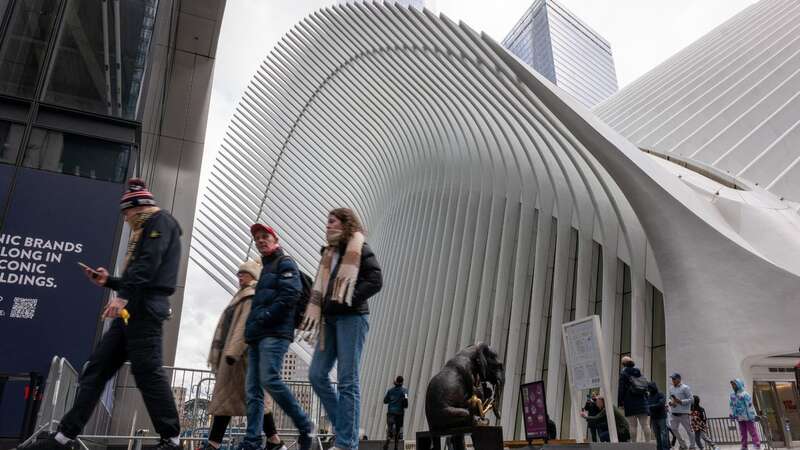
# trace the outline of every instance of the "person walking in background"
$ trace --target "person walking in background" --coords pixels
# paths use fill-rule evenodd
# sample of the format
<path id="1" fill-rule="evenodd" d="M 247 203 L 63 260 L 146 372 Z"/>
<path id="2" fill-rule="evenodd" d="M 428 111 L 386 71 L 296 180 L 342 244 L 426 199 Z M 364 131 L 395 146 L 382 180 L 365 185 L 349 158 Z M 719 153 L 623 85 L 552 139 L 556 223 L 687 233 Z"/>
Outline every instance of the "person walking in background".
<path id="1" fill-rule="evenodd" d="M 299 430 L 298 450 L 307 450 L 311 448 L 314 425 L 303 410 L 290 390 L 281 378 L 281 370 L 285 354 L 294 338 L 295 320 L 295 310 L 302 294 L 302 284 L 300 272 L 294 260 L 285 254 L 279 243 L 278 236 L 272 228 L 261 224 L 253 224 L 250 230 L 257 249 L 262 256 L 262 270 L 251 301 L 251 309 L 245 324 L 245 342 L 249 345 L 246 378 L 247 402 L 247 433 L 240 446 L 240 450 L 261 450 L 264 405 L 264 388 Z"/>
<path id="2" fill-rule="evenodd" d="M 700 404 L 700 397 L 694 394 L 691 410 L 691 425 L 695 435 L 695 441 L 698 447 L 702 450 L 707 443 L 712 450 L 716 448 L 716 446 L 712 440 L 708 437 L 707 420 L 705 409 Z"/>
<path id="3" fill-rule="evenodd" d="M 756 412 L 753 404 L 751 395 L 744 389 L 744 381 L 738 378 L 730 381 L 732 392 L 729 399 L 730 413 L 730 417 L 738 422 L 738 426 L 741 439 L 741 450 L 747 450 L 748 446 L 748 433 L 755 449 L 759 449 L 761 444 L 760 438 L 756 425 Z"/>
<path id="4" fill-rule="evenodd" d="M 651 440 L 647 398 L 649 382 L 641 373 L 639 368 L 635 367 L 635 363 L 632 358 L 625 356 L 621 361 L 623 368 L 619 377 L 618 390 L 618 405 L 624 409 L 625 416 L 629 423 L 630 428 L 633 441 L 639 441 L 640 437 L 646 441 Z M 641 428 L 641 435 L 637 432 Z"/>
<path id="5" fill-rule="evenodd" d="M 171 316 L 169 297 L 175 292 L 181 255 L 180 226 L 168 212 L 161 210 L 142 179 L 131 178 L 120 202 L 120 209 L 131 231 L 120 277 L 111 276 L 106 268 L 84 268 L 85 274 L 93 284 L 116 291 L 116 295 L 110 298 L 103 312 L 104 317 L 112 320 L 111 326 L 101 339 L 80 376 L 77 394 L 72 407 L 60 421 L 59 431 L 22 448 L 29 449 L 70 449 L 77 446 L 75 440 L 90 418 L 108 382 L 128 359 L 131 363 L 131 370 L 155 430 L 161 439 L 155 449 L 179 450 L 180 425 L 177 410 L 168 379 L 163 369 L 162 350 L 163 322 Z"/>
<path id="6" fill-rule="evenodd" d="M 688 448 L 692 449 L 696 448 L 694 434 L 691 427 L 691 423 L 690 414 L 693 401 L 693 396 L 690 387 L 682 382 L 680 373 L 674 373 L 670 376 L 672 384 L 669 390 L 669 399 L 670 411 L 669 426 L 677 438 L 680 450 L 686 449 L 687 445 L 683 437 L 680 432 L 680 428 L 684 429 L 688 437 Z"/>
<path id="7" fill-rule="evenodd" d="M 237 275 L 239 289 L 221 315 L 214 334 L 208 358 L 208 364 L 215 376 L 215 383 L 208 411 L 213 417 L 212 423 L 204 450 L 212 450 L 219 449 L 232 416 L 246 416 L 246 403 L 245 382 L 247 370 L 246 361 L 248 348 L 244 336 L 245 324 L 251 308 L 251 302 L 262 268 L 261 263 L 254 261 L 246 261 L 240 265 Z M 263 429 L 267 439 L 266 450 L 286 450 L 285 446 L 278 436 L 272 412 L 272 399 L 265 395 L 263 423 Z"/>
<path id="8" fill-rule="evenodd" d="M 344 207 L 331 210 L 327 218 L 326 235 L 327 245 L 323 248 L 321 259 L 301 328 L 319 336 L 309 371 L 309 378 L 315 393 L 319 396 L 331 422 L 336 436 L 334 446 L 339 449 L 357 449 L 360 414 L 360 398 L 359 369 L 362 351 L 368 330 L 368 300 L 382 289 L 382 272 L 374 253 L 365 240 L 362 224 L 353 211 Z M 336 389 L 332 386 L 329 374 L 335 363 L 337 367 L 338 383 Z"/>
<path id="9" fill-rule="evenodd" d="M 598 395 L 595 399 L 595 403 L 599 411 L 596 415 L 590 415 L 585 411 L 581 411 L 581 416 L 586 419 L 588 424 L 595 424 L 600 442 L 610 442 L 610 437 L 608 420 L 607 415 L 607 410 L 604 397 Z M 628 442 L 630 439 L 630 433 L 629 424 L 620 410 L 612 405 L 612 410 L 615 418 L 618 442 Z"/>
<path id="10" fill-rule="evenodd" d="M 399 441 L 403 439 L 402 435 L 402 431 L 404 423 L 404 416 L 405 410 L 408 406 L 408 393 L 407 389 L 403 387 L 404 378 L 398 374 L 394 382 L 394 386 L 386 392 L 383 403 L 388 405 L 387 410 L 387 436 L 383 448 L 388 449 L 389 442 L 393 439 L 395 450 L 397 450 Z"/>
<path id="11" fill-rule="evenodd" d="M 666 399 L 663 393 L 659 391 L 657 384 L 651 381 L 648 385 L 648 411 L 652 435 L 656 442 L 657 446 L 657 450 L 667 450 L 671 448 L 670 442 L 669 431 L 667 420 L 668 412 Z"/>
<path id="12" fill-rule="evenodd" d="M 596 404 L 597 392 L 593 392 L 587 396 L 587 400 L 581 411 L 581 413 L 585 412 L 588 416 L 594 416 L 599 413 L 599 409 Z M 597 432 L 597 428 L 595 423 L 591 422 L 587 422 L 587 426 L 592 442 L 598 442 Z"/>

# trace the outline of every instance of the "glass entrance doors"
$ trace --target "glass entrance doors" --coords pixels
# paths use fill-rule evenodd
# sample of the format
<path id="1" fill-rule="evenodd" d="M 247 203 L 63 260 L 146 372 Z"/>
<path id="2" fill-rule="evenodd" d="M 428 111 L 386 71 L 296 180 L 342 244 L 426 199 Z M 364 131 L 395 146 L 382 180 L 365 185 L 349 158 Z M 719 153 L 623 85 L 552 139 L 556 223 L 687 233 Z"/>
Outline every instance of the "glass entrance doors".
<path id="1" fill-rule="evenodd" d="M 761 414 L 767 417 L 769 428 L 776 444 L 783 440 L 787 445 L 793 442 L 800 443 L 800 410 L 798 410 L 798 395 L 794 382 L 756 381 L 754 391 L 756 405 Z"/>

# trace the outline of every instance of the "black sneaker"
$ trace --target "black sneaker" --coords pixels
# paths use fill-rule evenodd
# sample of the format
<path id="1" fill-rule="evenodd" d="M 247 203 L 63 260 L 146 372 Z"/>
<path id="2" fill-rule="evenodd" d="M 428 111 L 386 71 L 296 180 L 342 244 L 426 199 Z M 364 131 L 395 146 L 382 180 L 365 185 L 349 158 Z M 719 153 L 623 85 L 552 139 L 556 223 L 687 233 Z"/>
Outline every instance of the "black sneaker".
<path id="1" fill-rule="evenodd" d="M 153 448 L 156 450 L 180 450 L 182 449 L 180 445 L 177 445 L 173 444 L 171 440 L 161 438 L 158 445 Z"/>
<path id="2" fill-rule="evenodd" d="M 271 442 L 267 440 L 264 450 L 287 450 L 287 448 L 285 444 L 282 440 L 278 443 L 271 443 Z"/>
<path id="3" fill-rule="evenodd" d="M 37 438 L 26 445 L 18 447 L 18 450 L 76 450 L 78 447 L 73 439 L 66 444 L 59 443 L 55 438 L 56 433 L 40 434 Z"/>

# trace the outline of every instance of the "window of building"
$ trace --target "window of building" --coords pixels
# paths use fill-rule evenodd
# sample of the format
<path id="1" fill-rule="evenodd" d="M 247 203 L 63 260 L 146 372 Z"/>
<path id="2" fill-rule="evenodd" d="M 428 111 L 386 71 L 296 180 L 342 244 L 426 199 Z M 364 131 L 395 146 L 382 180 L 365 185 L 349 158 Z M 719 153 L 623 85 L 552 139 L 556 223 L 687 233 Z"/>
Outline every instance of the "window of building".
<path id="1" fill-rule="evenodd" d="M 13 164 L 16 160 L 24 130 L 24 125 L 4 121 L 0 121 L 0 162 Z"/>
<path id="2" fill-rule="evenodd" d="M 632 295 L 631 280 L 630 269 L 628 265 L 623 263 L 623 275 L 622 286 L 621 307 L 620 311 L 621 317 L 621 329 L 619 353 L 621 357 L 626 356 L 630 356 L 631 352 L 631 317 Z"/>
<path id="3" fill-rule="evenodd" d="M 49 71 L 42 95 L 42 101 L 100 114 L 136 120 L 138 102 L 155 21 L 157 0 L 129 0 L 124 2 L 69 2 L 57 40 L 53 63 Z"/>
<path id="4" fill-rule="evenodd" d="M 589 314 L 599 315 L 602 323 L 602 304 L 603 282 L 603 251 L 602 246 L 595 242 L 593 244 L 593 260 L 595 269 L 594 278 L 594 296 L 590 301 L 589 310 Z"/>
<path id="5" fill-rule="evenodd" d="M 57 13 L 59 1 L 55 0 L 17 0 L 10 12 L 11 16 L 3 36 L 3 40 L 0 44 L 0 93 L 25 98 L 32 98 L 35 93 L 37 80 L 44 61 L 49 39 Z"/>
<path id="6" fill-rule="evenodd" d="M 29 139 L 23 161 L 23 166 L 100 180 L 121 183 L 126 178 L 131 149 L 131 145 L 105 141 L 98 139 L 56 131 L 34 128 Z"/>
<path id="7" fill-rule="evenodd" d="M 667 375 L 666 366 L 666 348 L 665 325 L 665 318 L 663 294 L 657 289 L 651 286 L 652 309 L 651 326 L 651 380 L 655 381 L 663 392 L 666 388 L 666 379 Z"/>

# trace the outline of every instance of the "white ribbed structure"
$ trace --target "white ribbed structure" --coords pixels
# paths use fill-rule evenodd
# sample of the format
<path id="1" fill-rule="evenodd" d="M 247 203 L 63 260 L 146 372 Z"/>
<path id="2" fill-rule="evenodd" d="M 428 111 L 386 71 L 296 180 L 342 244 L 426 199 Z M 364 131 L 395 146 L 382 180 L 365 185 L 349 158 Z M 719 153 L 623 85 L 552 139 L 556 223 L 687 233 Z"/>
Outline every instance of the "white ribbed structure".
<path id="1" fill-rule="evenodd" d="M 596 113 L 611 126 L 640 147 L 681 160 L 686 159 L 715 168 L 736 179 L 757 184 L 774 193 L 796 202 L 800 201 L 800 49 L 800 4 L 795 0 L 770 0 L 755 4 L 672 57 L 595 109 Z"/>
<path id="2" fill-rule="evenodd" d="M 428 379 L 459 349 L 478 341 L 488 341 L 505 360 L 507 375 L 502 424 L 507 437 L 519 436 L 518 383 L 546 378 L 549 414 L 566 429 L 578 430 L 566 410 L 560 324 L 573 318 L 600 312 L 611 359 L 628 350 L 646 372 L 665 382 L 665 371 L 678 371 L 703 397 L 710 416 L 724 414 L 728 378 L 747 374 L 746 358 L 790 351 L 800 339 L 798 237 L 800 228 L 797 213 L 763 189 L 742 190 L 644 153 L 542 77 L 528 69 L 493 40 L 447 18 L 394 5 L 357 3 L 321 10 L 297 25 L 270 53 L 242 99 L 216 163 L 195 231 L 192 257 L 223 286 L 232 286 L 230 275 L 245 255 L 256 256 L 247 229 L 257 220 L 274 225 L 286 249 L 312 275 L 317 263 L 327 211 L 336 206 L 352 206 L 366 222 L 370 241 L 384 269 L 384 290 L 371 301 L 370 329 L 362 370 L 362 425 L 370 437 L 384 434 L 383 393 L 397 374 L 405 376 L 411 394 L 406 433 L 425 429 L 423 398 Z M 666 363 L 651 349 L 663 329 L 663 317 L 655 317 L 663 291 L 666 320 Z"/>

